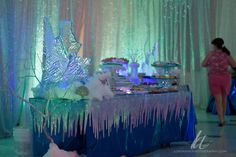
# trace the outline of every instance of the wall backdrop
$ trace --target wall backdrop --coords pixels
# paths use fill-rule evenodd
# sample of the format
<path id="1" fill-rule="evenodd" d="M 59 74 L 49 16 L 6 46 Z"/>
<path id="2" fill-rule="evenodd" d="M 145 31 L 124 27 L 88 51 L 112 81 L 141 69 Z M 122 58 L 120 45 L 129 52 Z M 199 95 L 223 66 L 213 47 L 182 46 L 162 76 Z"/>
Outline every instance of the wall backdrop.
<path id="1" fill-rule="evenodd" d="M 189 84 L 193 93 L 195 105 L 205 109 L 209 95 L 208 90 L 206 70 L 199 66 L 204 57 L 211 47 L 210 43 L 211 39 L 217 36 L 221 36 L 226 39 L 226 44 L 232 51 L 232 55 L 236 55 L 236 45 L 234 41 L 236 23 L 235 14 L 236 0 L 0 0 L 0 89 L 0 137 L 9 135 L 13 126 L 19 121 L 19 116 L 21 109 L 24 104 L 7 93 L 6 90 L 10 88 L 25 98 L 31 97 L 31 88 L 37 84 L 37 80 L 31 76 L 37 75 L 40 79 L 41 71 L 40 60 L 42 56 L 43 46 L 43 19 L 46 15 L 51 22 L 55 34 L 58 34 L 58 25 L 60 20 L 71 20 L 74 26 L 74 30 L 77 37 L 83 45 L 77 55 L 92 58 L 92 70 L 95 70 L 101 59 L 107 57 L 115 56 L 120 57 L 124 57 L 129 50 L 137 50 L 141 52 L 140 62 L 144 56 L 144 52 L 151 50 L 156 41 L 159 46 L 159 53 L 158 58 L 153 59 L 162 61 L 171 60 L 175 60 L 180 62 L 183 73 L 182 78 L 182 83 Z"/>

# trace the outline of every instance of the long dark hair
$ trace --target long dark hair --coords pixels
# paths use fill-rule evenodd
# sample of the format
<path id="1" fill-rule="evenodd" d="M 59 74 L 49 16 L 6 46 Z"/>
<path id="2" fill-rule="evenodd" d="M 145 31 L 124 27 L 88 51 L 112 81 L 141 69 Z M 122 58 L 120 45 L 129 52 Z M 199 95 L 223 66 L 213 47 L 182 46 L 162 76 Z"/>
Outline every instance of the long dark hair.
<path id="1" fill-rule="evenodd" d="M 229 50 L 224 46 L 224 40 L 221 38 L 215 38 L 214 41 L 213 39 L 211 43 L 217 47 L 217 48 L 222 50 L 222 51 L 228 55 L 230 55 L 231 54 Z"/>

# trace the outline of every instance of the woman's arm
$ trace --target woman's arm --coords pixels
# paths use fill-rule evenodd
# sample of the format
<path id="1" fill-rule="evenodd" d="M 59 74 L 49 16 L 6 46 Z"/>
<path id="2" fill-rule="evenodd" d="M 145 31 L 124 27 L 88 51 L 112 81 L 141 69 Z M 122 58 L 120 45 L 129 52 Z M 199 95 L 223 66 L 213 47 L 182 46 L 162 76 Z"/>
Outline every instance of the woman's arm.
<path id="1" fill-rule="evenodd" d="M 236 61 L 232 58 L 234 57 L 228 56 L 228 62 L 231 67 L 235 69 L 236 67 Z"/>
<path id="2" fill-rule="evenodd" d="M 209 52 L 203 61 L 201 65 L 204 67 L 207 67 L 208 65 L 208 60 L 210 57 L 212 53 L 211 51 L 210 54 Z"/>

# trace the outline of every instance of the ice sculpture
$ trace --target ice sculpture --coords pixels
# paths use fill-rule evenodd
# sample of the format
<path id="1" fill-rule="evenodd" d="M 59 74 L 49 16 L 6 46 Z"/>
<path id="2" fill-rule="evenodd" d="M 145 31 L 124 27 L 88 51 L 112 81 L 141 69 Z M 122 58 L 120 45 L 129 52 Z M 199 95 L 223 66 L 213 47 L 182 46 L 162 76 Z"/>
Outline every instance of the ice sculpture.
<path id="1" fill-rule="evenodd" d="M 159 48 L 158 49 L 158 45 L 157 41 L 154 45 L 152 52 L 152 54 L 154 58 L 155 62 L 158 56 Z"/>
<path id="2" fill-rule="evenodd" d="M 49 92 L 46 92 L 55 88 L 63 88 L 63 90 L 69 90 L 70 93 L 70 85 L 76 82 L 79 82 L 87 80 L 88 74 L 88 68 L 90 64 L 90 59 L 84 58 L 77 56 L 77 52 L 80 50 L 81 45 L 76 39 L 73 33 L 72 27 L 72 23 L 69 21 L 61 21 L 59 28 L 59 36 L 57 37 L 54 36 L 51 25 L 48 18 L 44 17 L 44 37 L 43 62 L 42 64 L 43 68 L 43 72 L 41 84 L 36 88 L 33 89 L 34 95 L 36 97 L 45 97 L 45 94 Z M 53 94 L 56 95 L 61 95 L 59 94 Z M 59 91 L 58 89 L 55 91 Z M 48 98 L 48 93 L 47 96 Z"/>
<path id="3" fill-rule="evenodd" d="M 129 79 L 131 83 L 132 82 L 134 84 L 139 85 L 140 84 L 140 80 L 138 76 L 138 70 L 139 64 L 136 62 L 132 62 L 131 64 L 130 62 L 131 74 L 131 75 Z"/>
<path id="4" fill-rule="evenodd" d="M 64 81 L 69 82 L 76 80 L 80 80 L 86 77 L 87 77 L 87 66 L 89 65 L 89 61 L 88 59 L 84 59 L 76 55 L 81 46 L 80 43 L 76 41 L 75 36 L 73 35 L 71 27 L 72 27 L 71 23 L 67 21 L 63 22 L 60 22 L 60 33 L 58 37 L 54 38 L 54 36 L 52 32 L 51 26 L 47 18 L 45 18 L 44 23 L 44 30 L 45 28 L 44 39 L 45 43 L 44 44 L 44 50 L 43 77 L 43 81 L 54 82 Z"/>
<path id="5" fill-rule="evenodd" d="M 158 42 L 154 43 L 153 49 L 151 51 L 147 51 L 145 55 L 145 60 L 142 64 L 142 72 L 149 76 L 151 76 L 153 74 L 154 70 L 152 66 L 150 65 L 157 60 L 158 56 L 159 49 L 158 48 L 158 43 L 156 43 Z"/>
<path id="6" fill-rule="evenodd" d="M 59 27 L 60 37 L 61 35 L 64 45 L 64 46 L 67 52 L 73 53 L 77 53 L 81 46 L 81 45 L 76 39 L 73 33 L 72 29 L 72 25 L 71 21 L 61 21 Z"/>

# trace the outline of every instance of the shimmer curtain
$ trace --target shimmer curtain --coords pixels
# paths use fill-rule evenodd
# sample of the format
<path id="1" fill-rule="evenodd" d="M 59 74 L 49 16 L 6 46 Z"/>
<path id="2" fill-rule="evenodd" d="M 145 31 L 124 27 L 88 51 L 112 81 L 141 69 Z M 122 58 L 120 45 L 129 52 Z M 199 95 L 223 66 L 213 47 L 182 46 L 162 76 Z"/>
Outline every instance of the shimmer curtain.
<path id="1" fill-rule="evenodd" d="M 23 108 L 24 104 L 10 94 L 10 90 L 22 96 L 23 97 L 27 98 L 30 90 L 31 80 L 31 71 L 33 71 L 35 64 L 34 65 L 35 57 L 34 59 L 35 51 L 35 42 L 33 37 L 35 36 L 35 29 L 34 24 L 35 16 L 31 13 L 35 8 L 29 6 L 33 4 L 31 2 L 10 0 L 1 0 L 0 11 L 0 73 L 1 71 L 0 78 L 0 137 L 3 137 L 11 135 L 12 127 L 18 123 L 20 119 L 21 112 Z"/>
<path id="2" fill-rule="evenodd" d="M 114 56 L 123 57 L 130 49 L 137 50 L 143 54 L 140 57 L 139 61 L 142 62 L 146 52 L 151 50 L 155 42 L 157 42 L 159 46 L 159 56 L 153 60 L 168 61 L 174 60 L 181 63 L 181 69 L 183 73 L 181 80 L 183 84 L 189 84 L 192 91 L 195 104 L 201 107 L 205 107 L 208 100 L 208 89 L 206 71 L 199 65 L 205 56 L 206 52 L 210 51 L 210 41 L 215 35 L 215 23 L 216 5 L 214 0 L 118 0 L 112 0 L 107 3 L 107 0 L 101 0 L 102 4 L 96 16 L 95 26 L 94 30 L 95 38 L 95 51 L 93 51 L 95 58 L 94 64 L 97 65 L 101 58 Z"/>
<path id="3" fill-rule="evenodd" d="M 210 41 L 217 35 L 223 35 L 230 49 L 235 50 L 235 44 L 233 44 L 234 34 L 228 31 L 235 26 L 235 20 L 232 20 L 234 13 L 235 0 L 0 0 L 1 3 L 0 8 L 0 81 L 1 89 L 11 88 L 21 96 L 27 98 L 32 96 L 31 88 L 38 83 L 36 77 L 40 79 L 42 70 L 41 66 L 43 49 L 43 17 L 47 16 L 52 24 L 54 34 L 58 35 L 58 25 L 60 20 L 69 20 L 73 21 L 75 34 L 82 44 L 82 47 L 78 54 L 92 59 L 92 67 L 91 72 L 97 69 L 99 63 L 102 58 L 114 56 L 121 57 L 127 56 L 128 51 L 133 50 L 140 52 L 139 63 L 143 62 L 143 59 L 146 52 L 151 50 L 156 41 L 159 46 L 159 52 L 158 57 L 152 59 L 162 61 L 175 60 L 181 63 L 181 69 L 183 73 L 181 80 L 183 84 L 189 84 L 193 94 L 194 101 L 196 106 L 206 107 L 209 95 L 208 90 L 206 70 L 200 67 L 200 62 L 205 56 L 206 52 L 210 50 Z M 11 132 L 11 128 L 19 121 L 23 104 L 15 98 L 10 96 L 2 89 L 0 92 L 0 136 L 7 132 Z M 13 123 L 4 123 L 9 120 Z"/>
<path id="4" fill-rule="evenodd" d="M 236 36 L 236 17 L 233 15 L 236 15 L 236 9 L 235 11 L 236 5 L 236 1 L 234 0 L 225 0 L 227 1 L 221 0 L 217 0 L 217 5 L 216 24 L 216 35 L 223 38 L 225 41 L 225 45 L 231 52 L 233 57 L 236 58 L 236 46 L 235 42 Z"/>
<path id="5" fill-rule="evenodd" d="M 6 62 L 4 61 L 5 57 L 3 54 L 4 52 L 7 48 L 4 46 L 7 44 L 2 41 L 6 41 L 6 37 L 4 40 L 2 38 L 6 35 L 5 32 L 4 30 L 3 32 L 3 27 L 5 27 L 3 21 L 3 17 L 1 17 L 0 20 L 0 57 L 0 71 L 1 69 L 0 78 L 0 138 L 9 136 L 11 131 L 11 125 L 7 125 L 11 123 L 6 123 L 9 122 L 11 114 L 10 109 L 10 105 L 8 97 L 5 90 L 4 91 L 5 86 L 7 83 L 7 76 L 6 71 L 2 68 Z"/>
<path id="6" fill-rule="evenodd" d="M 7 26 L 6 20 L 7 22 L 8 18 L 8 17 L 6 13 L 6 5 L 5 3 L 1 3 L 0 12 L 0 138 L 2 137 L 6 137 L 10 136 L 12 126 L 11 122 L 12 118 L 11 110 L 12 104 L 5 89 L 8 84 L 8 83 L 7 79 L 11 79 L 12 77 L 7 73 L 10 66 L 6 67 L 7 59 L 9 58 L 8 55 L 9 49 L 8 42 L 9 38 Z"/>

